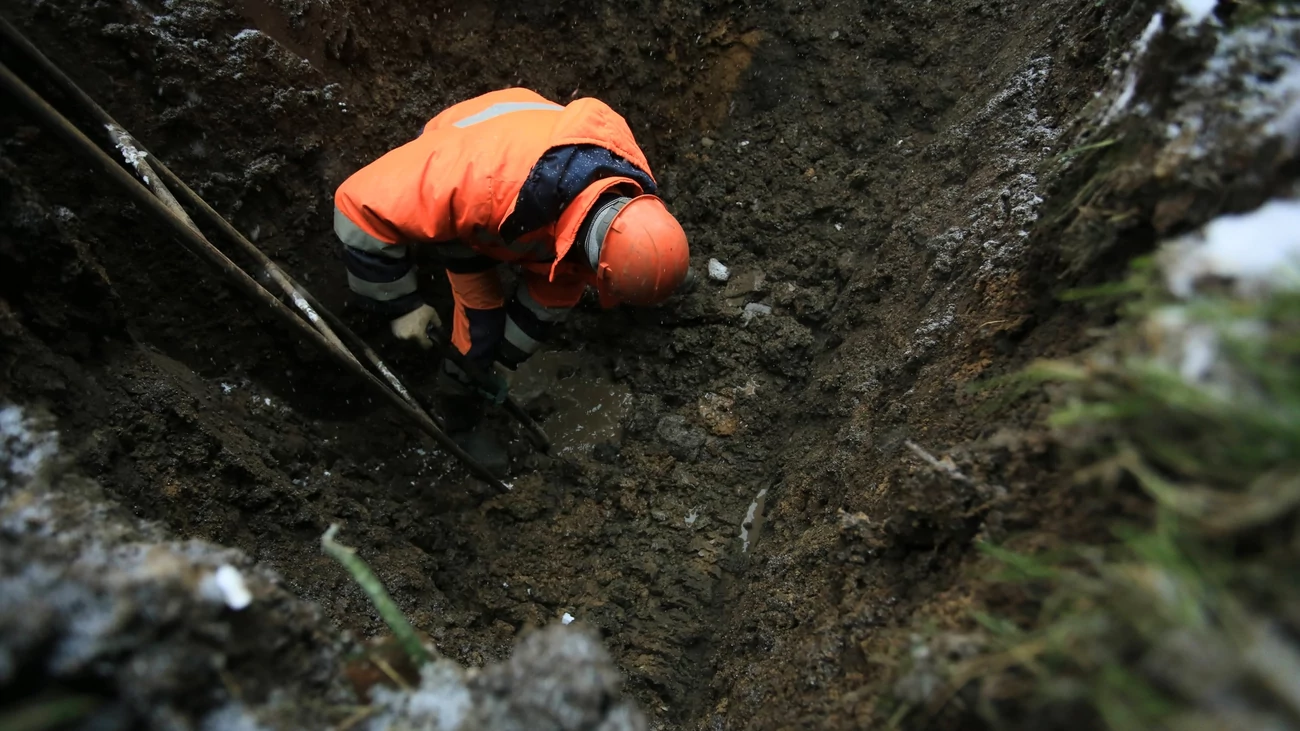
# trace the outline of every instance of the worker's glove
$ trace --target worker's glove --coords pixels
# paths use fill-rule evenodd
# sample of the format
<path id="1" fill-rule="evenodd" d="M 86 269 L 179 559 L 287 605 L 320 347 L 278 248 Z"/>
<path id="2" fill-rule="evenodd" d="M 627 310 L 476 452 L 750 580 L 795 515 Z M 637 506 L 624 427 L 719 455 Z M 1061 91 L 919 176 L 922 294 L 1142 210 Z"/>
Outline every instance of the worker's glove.
<path id="1" fill-rule="evenodd" d="M 425 304 L 413 311 L 391 321 L 390 326 L 394 336 L 402 340 L 412 341 L 427 349 L 433 347 L 433 342 L 427 333 L 430 325 L 441 326 L 440 319 L 432 306 Z"/>
<path id="2" fill-rule="evenodd" d="M 494 371 L 489 371 L 484 374 L 483 382 L 476 385 L 476 391 L 488 401 L 498 406 L 504 404 L 508 397 L 509 389 L 509 382 L 503 377 Z"/>
<path id="3" fill-rule="evenodd" d="M 445 390 L 452 393 L 473 394 L 482 397 L 487 401 L 499 406 L 506 402 L 509 392 L 509 381 L 493 369 L 481 371 L 482 379 L 475 379 L 450 359 L 445 359 L 440 376 Z"/>

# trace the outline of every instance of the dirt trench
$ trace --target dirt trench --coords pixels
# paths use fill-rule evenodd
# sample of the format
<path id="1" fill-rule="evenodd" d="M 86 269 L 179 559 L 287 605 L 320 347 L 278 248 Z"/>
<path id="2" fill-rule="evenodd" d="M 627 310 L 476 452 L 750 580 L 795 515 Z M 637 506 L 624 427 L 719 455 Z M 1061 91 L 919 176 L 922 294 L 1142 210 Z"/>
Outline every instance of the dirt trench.
<path id="1" fill-rule="evenodd" d="M 557 340 L 553 386 L 538 385 L 531 404 L 562 424 L 569 394 L 594 388 L 623 410 L 616 428 L 559 461 L 536 457 L 516 443 L 512 493 L 495 498 L 388 409 L 185 255 L 161 229 L 16 110 L 0 111 L 2 398 L 49 408 L 82 469 L 136 516 L 159 521 L 177 536 L 237 547 L 280 575 L 290 593 L 318 603 L 335 626 L 369 636 L 384 629 L 363 595 L 317 548 L 317 535 L 338 521 L 415 624 L 456 661 L 476 666 L 505 657 L 519 632 L 568 614 L 598 629 L 655 728 L 859 728 L 880 714 L 880 690 L 913 630 L 927 623 L 958 631 L 984 588 L 976 571 L 975 539 L 1021 531 L 1062 538 L 1098 529 L 1077 497 L 1051 490 L 1059 459 L 1040 429 L 1041 403 L 978 410 L 987 399 L 966 387 L 1042 356 L 1071 352 L 1104 317 L 1055 300 L 1065 286 L 1102 280 L 1151 238 L 1139 232 L 1068 277 L 1039 212 L 1055 202 L 1040 177 L 1075 114 L 1105 81 L 1103 63 L 1141 27 L 1143 2 L 1119 9 L 1088 1 L 968 0 L 940 3 L 751 2 L 351 3 L 293 0 L 92 2 L 48 0 L 10 5 L 4 13 L 223 214 L 361 331 L 420 389 L 433 388 L 426 356 L 401 349 L 350 303 L 330 219 L 331 192 L 350 172 L 411 136 L 444 105 L 493 88 L 522 84 L 560 101 L 590 94 L 608 101 L 629 120 L 692 241 L 694 267 L 719 259 L 731 276 L 657 309 L 603 311 L 586 304 Z M 995 498 L 949 478 L 917 456 L 957 447 L 964 465 L 1005 488 Z M 429 294 L 445 308 L 446 290 L 431 280 Z"/>

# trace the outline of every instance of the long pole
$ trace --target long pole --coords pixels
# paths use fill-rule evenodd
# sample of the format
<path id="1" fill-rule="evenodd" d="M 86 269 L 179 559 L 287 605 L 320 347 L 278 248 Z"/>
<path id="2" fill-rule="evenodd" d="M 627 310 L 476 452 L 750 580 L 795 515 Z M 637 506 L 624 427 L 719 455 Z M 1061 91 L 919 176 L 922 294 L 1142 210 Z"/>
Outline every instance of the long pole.
<path id="1" fill-rule="evenodd" d="M 267 277 L 274 282 L 316 328 L 336 347 L 354 357 L 340 341 L 340 336 L 351 343 L 395 391 L 413 408 L 424 411 L 424 407 L 412 396 L 394 373 L 367 344 L 340 319 L 323 306 L 304 288 L 295 281 L 166 166 L 161 159 L 151 155 L 136 141 L 72 79 L 47 57 L 16 28 L 0 16 L 0 35 L 19 48 L 99 123 L 106 127 L 118 145 L 119 132 L 142 154 L 141 161 L 151 165 L 159 184 L 148 183 L 170 208 L 178 212 L 193 226 L 166 186 L 170 186 L 210 224 L 215 227 L 234 245 L 257 262 Z M 543 454 L 550 451 L 550 442 L 544 431 L 512 397 L 503 406 L 523 427 L 530 440 Z M 446 352 L 443 357 L 450 357 L 464 368 L 468 365 L 455 358 L 460 352 Z M 163 187 L 163 193 L 158 193 L 158 185 Z"/>
<path id="2" fill-rule="evenodd" d="M 347 370 L 358 376 L 391 403 L 414 420 L 418 426 L 483 480 L 501 493 L 509 490 L 503 483 L 450 439 L 427 414 L 414 409 L 396 392 L 385 385 L 349 355 L 334 348 L 328 339 L 297 316 L 283 303 L 227 258 L 194 228 L 179 217 L 148 188 L 139 182 L 21 80 L 6 66 L 0 63 L 0 85 L 33 114 L 80 153 L 95 162 L 101 170 L 122 187 L 135 202 L 167 225 L 191 253 L 215 266 L 236 288 L 255 302 L 267 306 L 293 331 L 321 347 Z"/>
<path id="3" fill-rule="evenodd" d="M 158 186 L 170 187 L 228 239 L 258 263 L 264 273 L 303 314 L 335 347 L 347 351 L 339 336 L 332 331 L 319 304 L 299 285 L 209 205 L 157 157 L 150 154 L 110 115 L 72 79 L 6 19 L 0 17 L 0 35 L 22 51 L 76 103 L 108 130 L 115 143 L 122 149 L 122 137 L 139 153 L 138 161 L 151 166 L 156 182 L 146 179 L 146 184 L 174 211 L 184 215 L 184 211 L 170 192 L 159 192 Z M 372 351 L 366 355 L 374 367 L 412 407 L 423 409 L 385 364 Z"/>

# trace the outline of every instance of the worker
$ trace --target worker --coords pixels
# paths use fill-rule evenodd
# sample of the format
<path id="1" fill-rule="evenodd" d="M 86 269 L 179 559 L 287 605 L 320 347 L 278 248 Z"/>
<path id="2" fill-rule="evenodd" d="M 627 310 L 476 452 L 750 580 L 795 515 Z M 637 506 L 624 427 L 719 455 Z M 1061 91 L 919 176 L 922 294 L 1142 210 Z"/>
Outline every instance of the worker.
<path id="1" fill-rule="evenodd" d="M 428 327 L 443 324 L 434 309 L 419 297 L 410 246 L 428 245 L 446 272 L 454 300 L 450 342 L 487 379 L 475 378 L 446 358 L 438 376 L 451 438 L 495 473 L 504 473 L 508 462 L 504 448 L 480 427 L 486 401 L 503 402 L 507 386 L 497 366 L 513 372 L 539 349 L 591 286 L 603 307 L 655 305 L 692 286 L 687 235 L 661 199 L 647 160 L 623 117 L 598 99 L 581 98 L 563 106 L 527 89 L 511 87 L 452 105 L 430 120 L 417 138 L 393 150 L 351 175 L 335 192 L 335 233 L 341 238 L 350 289 L 371 309 L 389 318 L 394 337 L 432 348 Z M 520 273 L 518 285 L 507 297 L 497 268 L 512 264 Z"/>

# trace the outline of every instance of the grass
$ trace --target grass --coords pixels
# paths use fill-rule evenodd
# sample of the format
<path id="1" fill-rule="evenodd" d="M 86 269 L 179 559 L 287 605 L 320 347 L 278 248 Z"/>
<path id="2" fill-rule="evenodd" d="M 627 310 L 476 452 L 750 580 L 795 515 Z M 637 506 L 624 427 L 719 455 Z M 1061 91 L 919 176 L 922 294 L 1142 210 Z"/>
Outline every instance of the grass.
<path id="1" fill-rule="evenodd" d="M 1136 492 L 1150 501 L 1150 519 L 1113 526 L 1114 542 L 1099 546 L 1074 546 L 1060 555 L 1024 555 L 986 544 L 982 549 L 1004 566 L 1001 580 L 1019 582 L 1043 598 L 1035 621 L 1021 625 L 993 615 L 976 617 L 993 639 L 990 651 L 955 674 L 956 683 L 978 683 L 984 690 L 1018 680 L 1033 691 L 1007 701 L 978 704 L 986 721 L 995 727 L 1007 726 L 1009 709 L 1023 720 L 1024 708 L 1087 706 L 1101 726 L 1119 731 L 1173 728 L 1259 729 L 1300 727 L 1300 419 L 1300 293 L 1283 291 L 1245 300 L 1222 288 L 1179 302 L 1165 292 L 1152 258 L 1137 261 L 1126 281 L 1075 295 L 1082 299 L 1119 298 L 1123 315 L 1113 337 L 1092 351 L 1070 360 L 1037 363 L 1021 376 L 1026 384 L 1058 384 L 1067 394 L 1052 420 L 1053 427 L 1082 438 L 1094 460 L 1092 484 L 1104 477 L 1109 489 Z M 1203 380 L 1189 380 L 1180 373 L 1179 343 L 1213 336 L 1215 363 Z"/>
<path id="2" fill-rule="evenodd" d="M 390 596 L 382 583 L 365 562 L 357 555 L 355 550 L 336 541 L 335 537 L 339 528 L 332 524 L 320 539 L 322 551 L 341 564 L 365 593 L 381 617 L 389 627 L 400 646 L 417 668 L 438 659 L 437 652 L 425 644 Z M 388 671 L 396 679 L 397 674 Z"/>

